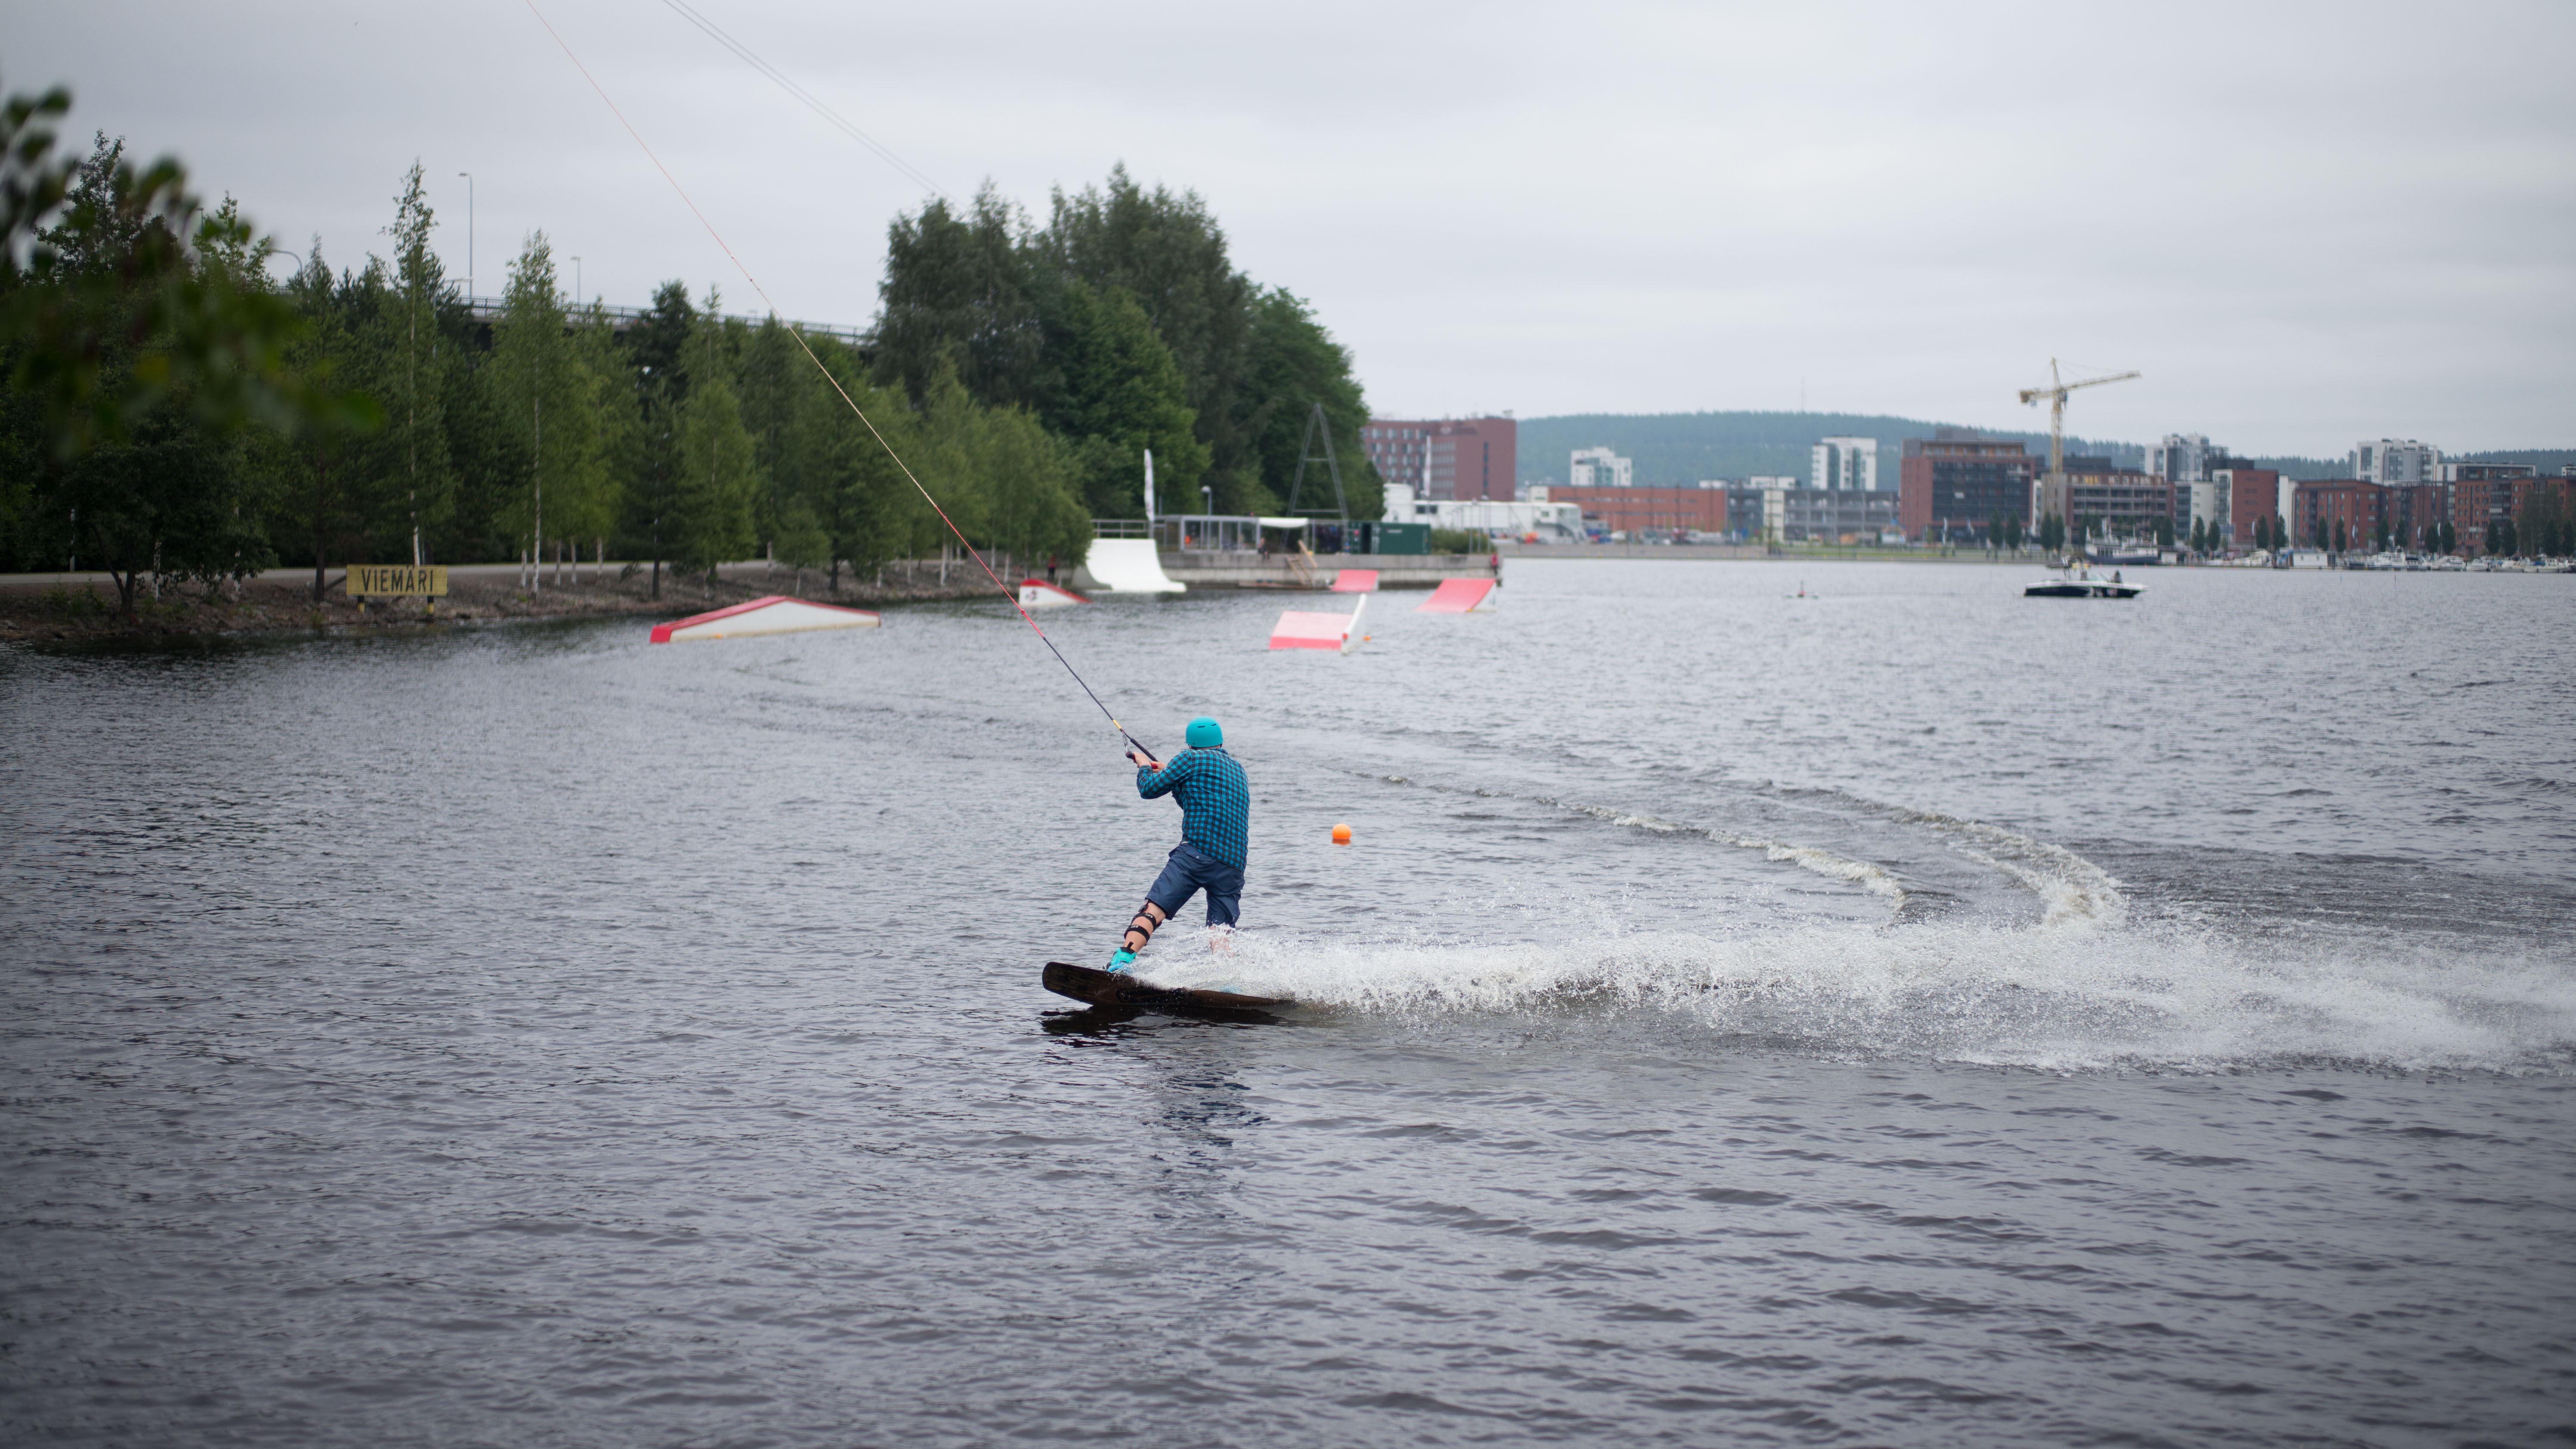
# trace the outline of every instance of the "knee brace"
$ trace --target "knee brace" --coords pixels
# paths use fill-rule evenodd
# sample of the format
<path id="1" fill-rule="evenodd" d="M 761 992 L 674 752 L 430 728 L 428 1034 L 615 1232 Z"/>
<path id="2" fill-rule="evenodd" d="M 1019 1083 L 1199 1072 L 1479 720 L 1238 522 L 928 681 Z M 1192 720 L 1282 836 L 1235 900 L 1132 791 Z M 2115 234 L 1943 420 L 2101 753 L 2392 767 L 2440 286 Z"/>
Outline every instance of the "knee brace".
<path id="1" fill-rule="evenodd" d="M 1168 919 L 1157 905 L 1149 900 L 1136 914 L 1127 929 L 1127 935 L 1134 940 L 1127 948 L 1132 951 L 1141 951 L 1150 941 L 1152 935 L 1159 925 Z"/>

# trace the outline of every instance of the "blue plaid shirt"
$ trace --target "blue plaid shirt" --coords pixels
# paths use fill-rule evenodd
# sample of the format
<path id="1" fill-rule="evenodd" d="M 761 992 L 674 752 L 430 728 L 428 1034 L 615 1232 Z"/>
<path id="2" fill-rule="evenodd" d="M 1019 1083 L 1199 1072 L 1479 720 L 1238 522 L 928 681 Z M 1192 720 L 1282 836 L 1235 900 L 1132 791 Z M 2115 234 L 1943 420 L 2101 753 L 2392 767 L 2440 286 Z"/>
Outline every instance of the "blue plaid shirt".
<path id="1" fill-rule="evenodd" d="M 1172 793 L 1184 813 L 1183 840 L 1201 851 L 1240 870 L 1246 865 L 1249 804 L 1248 782 L 1241 765 L 1220 747 L 1188 749 L 1165 763 L 1159 772 L 1138 766 L 1137 785 L 1141 797 L 1151 799 Z"/>

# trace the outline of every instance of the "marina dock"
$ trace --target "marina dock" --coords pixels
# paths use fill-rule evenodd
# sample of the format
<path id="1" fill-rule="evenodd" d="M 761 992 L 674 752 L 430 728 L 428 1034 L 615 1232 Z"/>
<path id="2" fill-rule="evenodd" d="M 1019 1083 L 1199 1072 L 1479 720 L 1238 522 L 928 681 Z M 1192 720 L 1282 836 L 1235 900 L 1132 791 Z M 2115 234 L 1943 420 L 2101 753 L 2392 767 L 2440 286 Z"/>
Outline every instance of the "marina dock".
<path id="1" fill-rule="evenodd" d="M 1169 551 L 1158 554 L 1165 575 L 1193 589 L 1330 589 L 1336 574 L 1344 568 L 1376 571 L 1378 590 L 1433 589 L 1446 580 L 1466 578 L 1499 579 L 1502 571 L 1496 554 L 1407 555 L 1355 554 L 1295 555 Z"/>

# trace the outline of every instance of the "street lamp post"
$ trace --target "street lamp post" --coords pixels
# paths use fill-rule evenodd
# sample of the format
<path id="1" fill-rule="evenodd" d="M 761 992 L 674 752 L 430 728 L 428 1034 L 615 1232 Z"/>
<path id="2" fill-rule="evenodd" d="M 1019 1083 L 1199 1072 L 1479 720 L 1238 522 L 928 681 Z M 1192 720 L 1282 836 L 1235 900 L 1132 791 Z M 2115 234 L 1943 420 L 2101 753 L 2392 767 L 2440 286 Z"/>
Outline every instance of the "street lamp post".
<path id="1" fill-rule="evenodd" d="M 468 230 L 469 252 L 469 262 L 467 278 L 467 299 L 469 311 L 472 303 L 475 281 L 474 248 L 474 183 L 470 172 L 459 171 L 458 175 L 469 181 L 469 226 Z"/>
<path id="2" fill-rule="evenodd" d="M 581 283 L 581 257 L 576 255 L 570 258 L 576 269 L 576 285 L 574 301 L 574 305 L 576 312 L 583 303 L 583 291 Z"/>

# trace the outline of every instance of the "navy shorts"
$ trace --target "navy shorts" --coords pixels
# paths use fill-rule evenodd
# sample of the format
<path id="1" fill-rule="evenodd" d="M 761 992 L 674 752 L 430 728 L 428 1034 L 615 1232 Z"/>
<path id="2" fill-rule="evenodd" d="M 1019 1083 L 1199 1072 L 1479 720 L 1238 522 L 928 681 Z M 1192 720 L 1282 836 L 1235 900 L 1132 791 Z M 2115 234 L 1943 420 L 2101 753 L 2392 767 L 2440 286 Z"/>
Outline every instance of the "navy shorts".
<path id="1" fill-rule="evenodd" d="M 1195 892 L 1206 891 L 1208 924 L 1213 927 L 1236 924 L 1244 872 L 1185 842 L 1175 846 L 1148 894 L 1148 899 L 1168 917 L 1174 917 Z"/>

